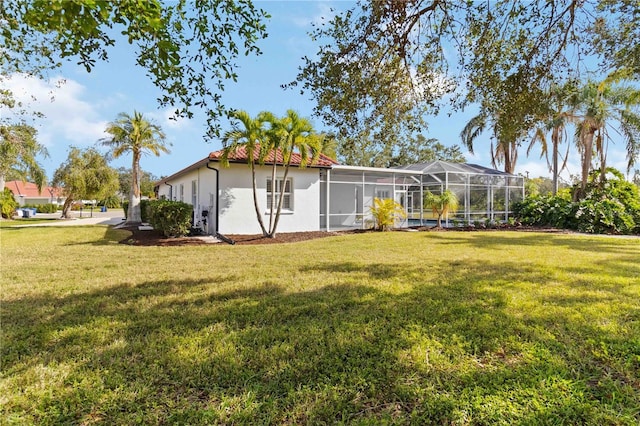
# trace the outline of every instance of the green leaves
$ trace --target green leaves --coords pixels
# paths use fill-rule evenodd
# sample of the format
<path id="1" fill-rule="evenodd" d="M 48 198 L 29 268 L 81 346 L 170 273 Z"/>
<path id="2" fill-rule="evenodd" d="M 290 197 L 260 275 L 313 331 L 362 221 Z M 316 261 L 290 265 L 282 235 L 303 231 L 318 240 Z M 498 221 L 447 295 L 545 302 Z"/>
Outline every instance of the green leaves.
<path id="1" fill-rule="evenodd" d="M 388 230 L 394 226 L 397 220 L 402 219 L 406 217 L 406 213 L 401 204 L 390 198 L 383 199 L 375 197 L 371 206 L 370 209 L 371 214 L 375 223 L 375 230 L 384 231 Z"/>
<path id="2" fill-rule="evenodd" d="M 230 157 L 235 157 L 238 151 L 245 153 L 245 159 L 252 173 L 254 206 L 257 218 L 264 236 L 274 237 L 276 233 L 284 198 L 284 191 L 280 192 L 276 204 L 276 197 L 272 186 L 270 198 L 271 202 L 266 209 L 269 213 L 269 225 L 265 226 L 258 200 L 255 167 L 270 162 L 272 170 L 271 180 L 275 182 L 277 168 L 281 166 L 284 170 L 282 181 L 286 182 L 294 153 L 300 156 L 300 162 L 294 166 L 303 168 L 316 162 L 320 154 L 324 138 L 314 132 L 313 127 L 308 119 L 301 117 L 293 110 L 288 110 L 284 117 L 278 118 L 272 112 L 263 111 L 253 118 L 245 111 L 237 110 L 231 114 L 232 120 L 232 130 L 225 133 L 222 139 L 223 151 L 221 158 L 222 164 L 228 166 Z"/>
<path id="3" fill-rule="evenodd" d="M 441 219 L 449 213 L 454 213 L 458 210 L 459 201 L 455 193 L 447 188 L 443 193 L 438 195 L 434 194 L 429 191 L 425 191 L 423 198 L 424 206 L 427 208 L 431 208 L 434 214 L 438 216 L 437 222 L 437 226 L 441 227 Z"/>
<path id="4" fill-rule="evenodd" d="M 165 237 L 178 237 L 187 235 L 190 229 L 193 211 L 193 206 L 184 202 L 164 200 L 154 200 L 149 203 L 150 222 L 155 229 L 162 232 Z"/>
<path id="5" fill-rule="evenodd" d="M 514 213 L 523 224 L 542 226 L 549 226 L 566 229 L 572 229 L 582 232 L 601 234 L 636 234 L 640 232 L 640 193 L 635 185 L 625 181 L 624 176 L 618 171 L 614 169 L 608 169 L 604 180 L 600 178 L 600 170 L 595 171 L 591 174 L 589 183 L 581 200 L 574 202 L 570 201 L 568 194 L 562 194 L 555 196 L 534 196 L 528 197 L 514 207 Z M 574 192 L 580 189 L 579 183 L 573 188 Z"/>
<path id="6" fill-rule="evenodd" d="M 66 200 L 63 209 L 63 216 L 65 216 L 73 200 L 92 199 L 104 199 L 114 194 L 118 188 L 118 176 L 116 171 L 108 165 L 106 158 L 94 148 L 80 149 L 75 147 L 71 147 L 67 160 L 55 171 L 53 179 L 52 186 L 62 188 Z"/>
<path id="7" fill-rule="evenodd" d="M 61 65 L 60 59 L 75 59 L 89 72 L 101 61 L 108 60 L 111 47 L 124 42 L 135 45 L 137 50 L 136 63 L 146 69 L 151 80 L 162 92 L 159 105 L 175 107 L 180 116 L 192 117 L 194 108 L 206 109 L 208 137 L 217 136 L 220 130 L 218 119 L 229 112 L 221 103 L 219 93 L 228 79 L 236 81 L 235 60 L 240 53 L 238 43 L 243 46 L 245 54 L 261 54 L 256 41 L 267 36 L 266 28 L 262 22 L 268 15 L 248 0 L 208 0 L 191 3 L 184 0 L 173 2 L 126 0 L 115 1 L 95 0 L 66 0 L 46 1 L 8 0 L 0 3 L 0 15 L 6 23 L 0 31 L 0 65 L 5 73 L 21 72 L 40 75 Z M 118 29 L 123 38 L 115 37 L 113 29 Z"/>
<path id="8" fill-rule="evenodd" d="M 4 186 L 4 179 L 10 174 L 21 176 L 22 179 L 33 179 L 40 190 L 46 182 L 46 175 L 44 170 L 38 162 L 36 157 L 40 155 L 47 157 L 48 155 L 47 149 L 36 140 L 37 130 L 31 126 L 24 124 L 18 124 L 6 125 L 2 124 L 0 127 L 0 176 Z"/>

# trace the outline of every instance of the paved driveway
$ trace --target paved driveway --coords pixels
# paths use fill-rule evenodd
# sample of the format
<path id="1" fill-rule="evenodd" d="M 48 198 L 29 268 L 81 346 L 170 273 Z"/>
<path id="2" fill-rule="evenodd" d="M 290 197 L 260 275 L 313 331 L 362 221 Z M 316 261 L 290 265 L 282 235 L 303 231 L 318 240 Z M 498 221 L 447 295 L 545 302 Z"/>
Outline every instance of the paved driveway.
<path id="1" fill-rule="evenodd" d="M 124 213 L 122 209 L 113 209 L 106 212 L 100 212 L 98 208 L 93 211 L 83 209 L 82 213 L 76 210 L 71 212 L 72 219 L 60 219 L 60 213 L 37 213 L 33 219 L 55 219 L 50 221 L 31 224 L 18 225 L 18 227 L 43 226 L 68 226 L 101 225 L 118 225 L 124 222 Z"/>

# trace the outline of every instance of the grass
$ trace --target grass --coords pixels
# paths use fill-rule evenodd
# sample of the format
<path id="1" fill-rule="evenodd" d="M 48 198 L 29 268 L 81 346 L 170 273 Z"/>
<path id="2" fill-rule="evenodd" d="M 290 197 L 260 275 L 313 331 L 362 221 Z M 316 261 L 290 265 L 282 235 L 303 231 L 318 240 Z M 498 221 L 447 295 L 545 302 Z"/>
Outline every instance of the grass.
<path id="1" fill-rule="evenodd" d="M 336 424 L 639 424 L 640 415 L 640 239 L 502 232 L 376 233 L 343 236 L 287 245 L 249 246 L 137 247 L 116 244 L 127 234 L 104 227 L 1 228 L 0 233 L 2 276 L 0 412 L 2 424 Z"/>

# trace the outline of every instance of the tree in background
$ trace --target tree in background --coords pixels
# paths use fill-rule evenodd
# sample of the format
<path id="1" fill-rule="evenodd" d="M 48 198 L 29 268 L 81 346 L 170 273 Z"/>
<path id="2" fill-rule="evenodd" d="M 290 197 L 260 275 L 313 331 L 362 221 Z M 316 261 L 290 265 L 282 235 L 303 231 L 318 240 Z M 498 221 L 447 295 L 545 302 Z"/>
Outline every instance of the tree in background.
<path id="1" fill-rule="evenodd" d="M 36 130 L 31 126 L 24 124 L 16 124 L 12 125 L 0 125 L 0 192 L 4 191 L 6 179 L 32 180 L 37 186 L 40 191 L 46 182 L 46 175 L 44 170 L 37 160 L 37 155 L 48 156 L 47 149 L 36 140 Z"/>
<path id="2" fill-rule="evenodd" d="M 562 85 L 553 84 L 550 90 L 547 91 L 549 102 L 548 107 L 539 118 L 540 122 L 534 131 L 534 136 L 527 152 L 529 154 L 533 146 L 537 143 L 541 145 L 541 155 L 546 157 L 549 168 L 552 174 L 553 184 L 552 192 L 554 196 L 557 192 L 559 187 L 559 175 L 566 167 L 569 151 L 569 144 L 567 144 L 567 150 L 563 158 L 562 165 L 560 165 L 560 146 L 567 137 L 567 133 L 566 129 L 569 124 L 576 123 L 579 118 L 577 114 L 578 92 L 577 81 L 570 81 Z M 547 132 L 551 132 L 550 147 L 546 137 Z M 551 161 L 549 161 L 549 149 L 551 152 Z"/>
<path id="3" fill-rule="evenodd" d="M 558 190 L 569 186 L 567 184 L 559 185 L 556 189 L 554 180 L 546 177 L 538 177 L 536 178 L 524 178 L 525 194 L 526 196 L 545 195 L 556 195 Z"/>
<path id="4" fill-rule="evenodd" d="M 610 141 L 609 128 L 612 122 L 617 122 L 626 144 L 627 158 L 627 171 L 631 170 L 640 154 L 640 114 L 637 109 L 640 104 L 640 91 L 631 85 L 616 85 L 614 81 L 607 79 L 600 83 L 587 82 L 582 89 L 579 97 L 580 119 L 576 126 L 575 141 L 581 156 L 581 182 L 579 190 L 575 192 L 576 199 L 580 199 L 584 196 L 590 173 L 593 166 L 593 157 L 597 158 L 601 170 L 600 179 L 604 179 L 606 175 L 608 145 Z"/>
<path id="5" fill-rule="evenodd" d="M 427 138 L 421 134 L 414 135 L 406 135 L 400 138 L 394 138 L 393 143 L 385 146 L 372 142 L 370 134 L 362 134 L 355 138 L 347 137 L 337 141 L 338 158 L 343 164 L 371 167 L 393 167 L 439 160 L 453 162 L 467 162 L 458 145 L 454 145 L 447 147 L 434 138 Z"/>
<path id="6" fill-rule="evenodd" d="M 118 171 L 119 189 L 119 193 L 127 200 L 130 198 L 132 177 L 132 168 L 120 167 L 116 170 Z M 151 173 L 140 169 L 140 192 L 141 196 L 154 197 L 154 187 L 159 178 Z"/>
<path id="7" fill-rule="evenodd" d="M 165 143 L 165 135 L 159 126 L 144 118 L 141 113 L 134 111 L 133 117 L 126 113 L 120 113 L 115 121 L 108 124 L 105 131 L 112 136 L 102 140 L 101 143 L 109 148 L 112 155 L 117 158 L 126 153 L 132 153 L 132 175 L 127 218 L 127 224 L 141 223 L 140 200 L 140 160 L 143 154 L 153 154 L 158 157 L 161 153 L 170 153 Z"/>
<path id="8" fill-rule="evenodd" d="M 429 162 L 438 160 L 443 161 L 461 163 L 467 162 L 458 145 L 453 145 L 448 147 L 439 142 L 438 139 L 432 138 L 427 139 L 423 135 L 419 134 L 414 137 L 410 137 L 400 142 L 393 156 L 384 167 L 390 167 Z"/>
<path id="9" fill-rule="evenodd" d="M 117 172 L 109 166 L 106 158 L 94 148 L 90 148 L 83 150 L 75 147 L 71 147 L 67 160 L 55 171 L 52 184 L 55 187 L 61 188 L 63 194 L 66 198 L 63 205 L 62 218 L 68 218 L 70 209 L 74 202 L 85 199 L 90 200 L 99 200 L 114 195 L 118 187 Z"/>
<path id="10" fill-rule="evenodd" d="M 447 188 L 443 193 L 438 195 L 434 194 L 429 191 L 425 192 L 423 200 L 425 208 L 432 209 L 434 215 L 437 215 L 437 229 L 442 227 L 441 221 L 443 217 L 448 215 L 451 211 L 452 213 L 457 212 L 459 201 L 455 193 Z"/>
<path id="11" fill-rule="evenodd" d="M 499 164 L 504 164 L 504 171 L 513 175 L 518 155 L 518 139 L 510 139 L 506 140 L 500 137 L 500 123 L 498 119 L 488 117 L 484 112 L 470 119 L 461 132 L 460 136 L 464 144 L 473 155 L 474 151 L 474 142 L 485 130 L 490 124 L 492 127 L 492 134 L 490 152 L 491 152 L 492 166 L 497 168 Z"/>
<path id="12" fill-rule="evenodd" d="M 267 36 L 263 22 L 268 16 L 263 10 L 255 8 L 251 0 L 209 0 L 193 2 L 182 0 L 168 2 L 127 0 L 113 1 L 74 1 L 8 0 L 0 2 L 0 14 L 3 24 L 0 33 L 0 67 L 2 74 L 23 73 L 40 76 L 60 66 L 63 60 L 75 60 L 88 71 L 92 70 L 98 61 L 108 60 L 111 47 L 128 43 L 136 46 L 136 65 L 143 67 L 152 81 L 163 93 L 158 100 L 160 105 L 175 107 L 179 116 L 192 117 L 194 108 L 204 108 L 207 116 L 207 137 L 216 136 L 219 132 L 219 118 L 229 112 L 220 101 L 226 80 L 237 80 L 235 59 L 241 54 L 261 54 L 255 42 Z"/>

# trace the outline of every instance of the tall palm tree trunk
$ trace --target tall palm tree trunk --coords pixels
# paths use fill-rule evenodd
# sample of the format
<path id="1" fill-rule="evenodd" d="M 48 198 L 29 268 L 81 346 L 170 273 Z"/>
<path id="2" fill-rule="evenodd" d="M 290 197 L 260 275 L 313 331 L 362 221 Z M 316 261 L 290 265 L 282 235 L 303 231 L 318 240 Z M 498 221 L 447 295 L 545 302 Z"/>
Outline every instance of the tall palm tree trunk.
<path id="1" fill-rule="evenodd" d="M 262 218 L 262 214 L 260 210 L 257 195 L 257 181 L 255 169 L 255 164 L 251 158 L 251 164 L 250 166 L 252 174 L 253 195 L 254 205 L 255 210 L 256 214 L 263 236 L 267 236 L 268 233 L 265 227 L 264 222 Z"/>
<path id="2" fill-rule="evenodd" d="M 588 177 L 591 170 L 594 138 L 596 129 L 590 126 L 588 130 L 581 136 L 582 142 L 581 174 L 581 182 L 580 189 L 574 196 L 574 201 L 581 199 L 584 195 L 588 181 Z"/>
<path id="3" fill-rule="evenodd" d="M 286 183 L 288 176 L 291 160 L 290 158 L 288 162 L 285 166 L 285 170 L 283 178 L 283 186 L 280 192 L 277 207 L 277 211 L 273 226 L 270 230 L 269 235 L 270 238 L 276 238 L 276 231 L 278 224 L 281 212 L 285 191 L 286 187 Z M 293 188 L 290 189 L 293 191 Z"/>
<path id="4" fill-rule="evenodd" d="M 140 165 L 139 167 L 140 159 L 140 152 L 135 150 L 133 151 L 132 171 L 132 179 L 129 203 L 126 224 L 138 224 L 142 222 L 140 204 Z"/>
<path id="5" fill-rule="evenodd" d="M 269 234 L 271 234 L 274 227 L 273 222 L 274 224 L 274 216 L 276 204 L 275 196 L 276 180 L 276 171 L 277 167 L 276 158 L 277 153 L 278 152 L 274 151 L 274 161 L 272 166 L 271 181 L 271 202 L 269 208 L 270 217 L 269 222 Z"/>
<path id="6" fill-rule="evenodd" d="M 554 127 L 552 131 L 552 170 L 553 188 L 552 188 L 554 197 L 557 193 L 559 188 L 559 183 L 558 181 L 559 177 L 558 160 L 559 154 L 558 150 L 560 141 L 560 135 L 558 127 Z"/>

